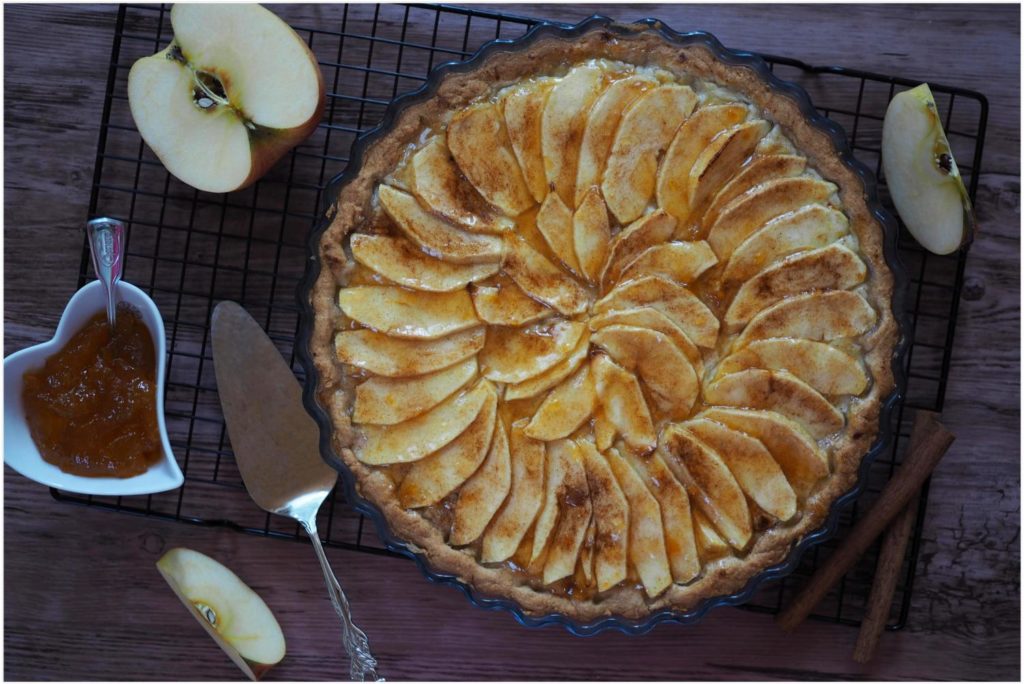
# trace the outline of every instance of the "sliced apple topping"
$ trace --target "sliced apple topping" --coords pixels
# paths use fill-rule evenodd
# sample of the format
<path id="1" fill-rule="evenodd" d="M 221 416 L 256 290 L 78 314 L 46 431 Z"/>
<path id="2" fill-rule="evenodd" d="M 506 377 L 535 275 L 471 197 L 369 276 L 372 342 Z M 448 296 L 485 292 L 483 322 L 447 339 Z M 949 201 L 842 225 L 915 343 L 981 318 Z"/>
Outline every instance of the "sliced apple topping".
<path id="1" fill-rule="evenodd" d="M 722 210 L 735 198 L 770 180 L 797 176 L 803 173 L 806 168 L 806 160 L 803 156 L 782 154 L 769 154 L 762 156 L 758 156 L 753 159 L 714 195 L 702 217 L 702 223 L 709 227 L 715 223 Z"/>
<path id="2" fill-rule="evenodd" d="M 577 563 L 586 532 L 592 516 L 592 503 L 586 475 L 577 444 L 567 439 L 565 450 L 560 450 L 557 457 L 563 461 L 565 474 L 557 498 L 559 510 L 557 526 L 552 536 L 547 552 L 543 575 L 543 584 L 548 584 L 572 575 Z"/>
<path id="3" fill-rule="evenodd" d="M 588 365 L 582 365 L 576 373 L 552 390 L 544 400 L 526 428 L 526 434 L 535 439 L 550 441 L 567 437 L 583 424 L 593 414 L 596 398 L 593 383 Z"/>
<path id="4" fill-rule="evenodd" d="M 704 372 L 703 359 L 700 350 L 677 324 L 660 311 L 651 307 L 640 307 L 634 309 L 614 310 L 595 316 L 590 319 L 589 325 L 592 331 L 596 331 L 609 326 L 631 326 L 651 329 L 667 336 L 683 354 L 693 367 L 698 377 L 703 378 Z"/>
<path id="5" fill-rule="evenodd" d="M 813 292 L 788 298 L 764 309 L 753 318 L 733 344 L 736 350 L 758 339 L 779 338 L 796 338 L 825 341 L 858 336 L 873 328 L 877 320 L 877 313 L 860 294 L 846 290 L 837 290 L 822 292 Z"/>
<path id="6" fill-rule="evenodd" d="M 469 383 L 477 375 L 478 367 L 474 356 L 445 369 L 410 378 L 372 377 L 357 386 L 352 417 L 353 422 L 362 424 L 391 425 L 403 422 L 432 408 Z"/>
<path id="7" fill-rule="evenodd" d="M 590 331 L 584 331 L 572 352 L 565 359 L 543 372 L 520 383 L 507 385 L 504 397 L 506 401 L 511 401 L 534 397 L 543 392 L 550 390 L 572 374 L 584 363 L 590 348 Z"/>
<path id="8" fill-rule="evenodd" d="M 475 286 L 472 290 L 472 298 L 477 317 L 484 322 L 491 325 L 512 326 L 521 326 L 535 322 L 554 314 L 554 310 L 532 299 L 510 279 L 502 278 L 495 286 Z"/>
<path id="9" fill-rule="evenodd" d="M 425 292 L 390 286 L 355 286 L 341 289 L 338 298 L 339 306 L 347 317 L 367 327 L 394 337 L 417 339 L 435 339 L 480 325 L 471 298 L 466 290 L 440 293 Z"/>
<path id="10" fill-rule="evenodd" d="M 698 157 L 717 135 L 743 121 L 749 111 L 743 104 L 732 103 L 701 107 L 679 128 L 661 163 L 657 180 L 657 198 L 659 206 L 677 219 L 682 229 L 690 219 L 690 173 Z"/>
<path id="11" fill-rule="evenodd" d="M 462 289 L 469 283 L 484 279 L 498 273 L 500 262 L 477 264 L 459 264 L 442 261 L 423 252 L 406 239 L 379 235 L 353 234 L 350 243 L 353 256 L 356 261 L 396 284 L 418 290 L 433 292 L 449 292 Z"/>
<path id="12" fill-rule="evenodd" d="M 594 304 L 593 313 L 600 314 L 608 311 L 649 307 L 655 308 L 663 313 L 684 330 L 691 340 L 701 347 L 710 348 L 714 347 L 717 341 L 719 321 L 712 311 L 688 289 L 660 276 L 649 276 L 624 283 L 616 287 L 606 296 Z"/>
<path id="13" fill-rule="evenodd" d="M 481 466 L 460 488 L 454 510 L 454 520 L 449 543 L 455 546 L 461 546 L 472 543 L 479 538 L 495 515 L 510 492 L 512 478 L 510 450 L 506 428 L 499 418 L 495 423 L 494 434 L 486 456 Z"/>
<path id="14" fill-rule="evenodd" d="M 647 451 L 655 447 L 657 440 L 651 416 L 637 378 L 603 354 L 599 354 L 592 358 L 591 367 L 595 387 L 603 418 L 613 425 L 617 434 L 621 435 L 629 447 L 641 451 Z"/>
<path id="15" fill-rule="evenodd" d="M 844 424 L 844 416 L 818 392 L 798 378 L 786 372 L 757 369 L 750 369 L 727 375 L 705 386 L 705 400 L 708 404 L 771 410 L 782 414 L 798 422 L 816 439 L 821 439 L 840 430 Z"/>
<path id="16" fill-rule="evenodd" d="M 584 535 L 583 543 L 580 548 L 578 566 L 586 585 L 590 586 L 595 584 L 594 563 L 594 549 L 596 533 L 596 525 L 592 514 Z M 593 510 L 593 500 L 591 500 L 591 506 Z"/>
<path id="17" fill-rule="evenodd" d="M 661 209 L 636 220 L 615 236 L 610 245 L 610 253 L 601 277 L 602 285 L 607 288 L 619 281 L 623 270 L 628 266 L 644 251 L 668 241 L 675 229 L 676 220 Z"/>
<path id="18" fill-rule="evenodd" d="M 691 209 L 702 213 L 701 209 L 710 198 L 735 174 L 736 170 L 753 152 L 758 142 L 770 129 L 768 122 L 760 119 L 740 124 L 724 131 L 714 138 L 697 158 L 690 171 L 688 189 L 690 194 L 689 201 Z"/>
<path id="19" fill-rule="evenodd" d="M 542 202 L 548 194 L 548 188 L 542 148 L 541 125 L 544 109 L 554 81 L 550 79 L 542 79 L 515 88 L 504 97 L 504 114 L 507 130 L 514 153 L 519 162 L 526 183 L 536 203 Z"/>
<path id="20" fill-rule="evenodd" d="M 527 437 L 523 430 L 527 420 L 520 420 L 512 424 L 509 436 L 509 448 L 512 475 L 509 493 L 502 506 L 484 533 L 481 548 L 481 562 L 492 563 L 506 560 L 514 554 L 538 515 L 543 502 L 545 470 L 545 443 Z"/>
<path id="21" fill-rule="evenodd" d="M 656 597 L 672 584 L 672 576 L 665 544 L 665 537 L 659 504 L 634 469 L 614 448 L 607 451 L 607 461 L 629 505 L 629 535 L 628 552 L 630 563 L 638 574 L 648 596 Z"/>
<path id="22" fill-rule="evenodd" d="M 588 189 L 583 195 L 573 216 L 573 236 L 575 253 L 579 263 L 580 271 L 590 283 L 595 283 L 599 280 L 601 271 L 607 259 L 611 235 L 607 208 L 597 186 Z"/>
<path id="23" fill-rule="evenodd" d="M 610 325 L 597 330 L 592 337 L 594 344 L 604 348 L 615 361 L 628 371 L 636 372 L 650 390 L 659 409 L 672 420 L 681 420 L 688 416 L 699 394 L 699 380 L 692 365 L 668 336 L 650 329 L 623 325 Z"/>
<path id="24" fill-rule="evenodd" d="M 504 124 L 504 119 L 498 107 L 491 103 L 485 103 L 460 111 L 454 115 L 447 128 L 447 141 L 449 149 L 463 174 L 486 200 L 509 216 L 517 216 L 535 205 L 534 200 L 524 178 Z"/>
<path id="25" fill-rule="evenodd" d="M 497 398 L 493 385 L 482 381 L 485 399 L 482 406 L 473 422 L 457 437 L 435 453 L 413 463 L 401 482 L 398 492 L 399 503 L 406 508 L 418 508 L 437 503 L 465 482 L 482 464 L 490 447 L 495 430 Z"/>
<path id="26" fill-rule="evenodd" d="M 381 185 L 377 192 L 383 209 L 405 235 L 432 256 L 458 264 L 474 264 L 500 262 L 502 258 L 503 246 L 501 238 L 497 236 L 470 233 L 460 229 L 422 208 L 413 196 L 386 185 Z"/>
<path id="27" fill-rule="evenodd" d="M 581 313 L 589 306 L 589 297 L 585 289 L 570 276 L 553 264 L 543 255 L 532 247 L 520 236 L 507 241 L 508 252 L 504 267 L 506 273 L 530 296 L 569 316 Z"/>
<path id="28" fill-rule="evenodd" d="M 694 525 L 694 533 L 701 562 L 707 564 L 730 553 L 729 544 L 719 535 L 710 520 L 695 506 L 692 510 Z"/>
<path id="29" fill-rule="evenodd" d="M 544 499 L 534 528 L 530 561 L 531 565 L 541 559 L 555 530 L 559 514 L 559 500 L 562 496 L 569 466 L 568 461 L 572 459 L 575 446 L 570 440 L 559 440 L 545 444 L 546 451 L 544 485 Z"/>
<path id="30" fill-rule="evenodd" d="M 840 211 L 820 205 L 811 205 L 771 220 L 744 240 L 734 251 L 722 276 L 726 283 L 747 281 L 774 261 L 797 252 L 824 247 L 848 233 L 848 220 Z"/>
<path id="31" fill-rule="evenodd" d="M 603 194 L 610 210 L 622 224 L 628 224 L 641 216 L 655 192 L 658 158 L 668 146 L 680 125 L 691 115 L 697 99 L 692 89 L 687 86 L 669 84 L 659 86 L 643 94 L 624 111 L 608 160 L 602 184 Z"/>
<path id="32" fill-rule="evenodd" d="M 584 195 L 600 184 L 623 111 L 643 93 L 656 85 L 656 81 L 646 76 L 634 75 L 614 82 L 601 94 L 590 110 L 580 146 L 576 182 L 576 207 L 582 204 Z"/>
<path id="33" fill-rule="evenodd" d="M 520 383 L 551 368 L 568 357 L 574 349 L 587 327 L 584 323 L 558 319 L 543 321 L 524 328 L 490 328 L 487 332 L 487 338 L 479 357 L 482 372 L 485 377 L 493 381 L 507 383 Z"/>
<path id="34" fill-rule="evenodd" d="M 593 523 L 595 527 L 594 548 L 594 570 L 598 592 L 606 591 L 625 579 L 628 571 L 629 522 L 630 512 L 628 503 L 605 457 L 589 441 L 581 440 L 578 445 L 585 469 L 592 501 Z"/>
<path id="35" fill-rule="evenodd" d="M 810 204 L 824 204 L 838 190 L 834 184 L 808 176 L 799 176 L 792 178 L 781 178 L 764 183 L 736 199 L 724 208 L 714 224 L 710 227 L 706 238 L 720 260 L 727 260 L 739 244 L 771 219 Z"/>
<path id="36" fill-rule="evenodd" d="M 694 241 L 692 242 L 672 242 L 651 247 L 640 254 L 625 268 L 619 277 L 619 281 L 627 281 L 650 275 L 661 275 L 668 279 L 684 285 L 694 282 L 706 271 L 719 261 L 707 241 Z"/>
<path id="37" fill-rule="evenodd" d="M 731 330 L 745 324 L 759 312 L 788 297 L 813 291 L 850 289 L 860 284 L 867 276 L 866 264 L 852 251 L 838 242 L 826 247 L 797 254 L 775 263 L 744 283 L 735 296 L 725 315 L 725 323 Z"/>
<path id="38" fill-rule="evenodd" d="M 542 144 L 547 182 L 549 187 L 558 194 L 566 205 L 574 206 L 578 153 L 589 110 L 603 88 L 603 71 L 596 65 L 585 64 L 574 68 L 554 86 L 548 98 L 542 117 Z"/>
<path id="39" fill-rule="evenodd" d="M 787 370 L 821 393 L 828 395 L 859 395 L 868 387 L 868 377 L 860 362 L 842 351 L 825 343 L 801 339 L 776 339 L 755 341 L 725 358 L 718 368 L 717 375 L 721 376 L 749 368 L 761 368 L 771 370 Z"/>
<path id="40" fill-rule="evenodd" d="M 537 215 L 536 224 L 538 229 L 553 252 L 565 266 L 575 272 L 580 272 L 580 264 L 576 256 L 574 241 L 574 234 L 573 213 L 556 193 L 550 193 L 544 201 Z"/>
<path id="41" fill-rule="evenodd" d="M 481 326 L 434 340 L 413 340 L 397 338 L 365 329 L 342 331 L 335 336 L 335 351 L 340 361 L 386 377 L 406 377 L 420 375 L 442 369 L 464 360 L 475 354 L 484 347 L 485 331 Z"/>
<path id="42" fill-rule="evenodd" d="M 616 427 L 605 414 L 605 413 L 599 402 L 595 410 L 593 425 L 595 443 L 598 449 L 602 451 L 607 450 L 613 443 L 616 436 Z"/>

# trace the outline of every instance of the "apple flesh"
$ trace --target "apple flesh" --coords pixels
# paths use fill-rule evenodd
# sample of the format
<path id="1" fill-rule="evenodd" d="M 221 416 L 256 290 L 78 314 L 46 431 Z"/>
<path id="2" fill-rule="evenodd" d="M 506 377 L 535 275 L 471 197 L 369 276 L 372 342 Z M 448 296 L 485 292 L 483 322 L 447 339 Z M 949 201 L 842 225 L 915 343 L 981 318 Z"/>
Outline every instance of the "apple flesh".
<path id="1" fill-rule="evenodd" d="M 324 104 L 323 79 L 315 57 L 296 32 L 270 11 L 255 4 L 175 4 L 170 14 L 174 37 L 171 44 L 161 52 L 135 61 L 128 77 L 129 106 L 138 131 L 171 174 L 199 190 L 221 193 L 239 189 L 259 179 L 277 160 L 312 133 L 321 118 Z"/>
<path id="2" fill-rule="evenodd" d="M 162 556 L 156 564 L 158 570 L 178 597 L 228 656 L 251 680 L 257 680 L 284 657 L 286 649 L 284 637 L 278 622 L 264 601 L 230 570 L 215 560 L 203 554 L 187 548 L 174 548 Z"/>
<path id="3" fill-rule="evenodd" d="M 883 122 L 882 159 L 887 183 L 895 206 L 906 227 L 923 247 L 937 254 L 950 254 L 971 241 L 974 225 L 971 204 L 939 117 L 933 96 L 927 84 L 922 84 L 912 89 L 897 94 L 890 103 Z"/>

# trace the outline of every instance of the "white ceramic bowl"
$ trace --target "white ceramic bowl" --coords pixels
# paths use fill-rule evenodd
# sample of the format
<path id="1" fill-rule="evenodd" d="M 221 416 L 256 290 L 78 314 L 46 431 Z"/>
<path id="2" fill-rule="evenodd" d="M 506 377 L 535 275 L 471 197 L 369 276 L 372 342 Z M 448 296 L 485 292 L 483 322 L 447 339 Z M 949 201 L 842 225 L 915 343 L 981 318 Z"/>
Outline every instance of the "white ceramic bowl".
<path id="1" fill-rule="evenodd" d="M 50 341 L 14 353 L 4 360 L 4 462 L 22 475 L 42 484 L 81 494 L 116 496 L 141 495 L 171 490 L 182 485 L 183 476 L 171 449 L 166 430 L 163 405 L 166 365 L 164 324 L 158 309 L 150 297 L 133 285 L 123 282 L 117 284 L 118 301 L 130 303 L 139 311 L 154 340 L 157 365 L 156 409 L 164 457 L 142 474 L 128 478 L 77 476 L 63 472 L 58 467 L 43 460 L 30 434 L 25 418 L 22 400 L 23 375 L 28 371 L 42 367 L 48 357 L 59 351 L 88 320 L 98 312 L 105 311 L 106 299 L 102 283 L 94 280 L 75 293 L 65 308 L 54 336 Z"/>

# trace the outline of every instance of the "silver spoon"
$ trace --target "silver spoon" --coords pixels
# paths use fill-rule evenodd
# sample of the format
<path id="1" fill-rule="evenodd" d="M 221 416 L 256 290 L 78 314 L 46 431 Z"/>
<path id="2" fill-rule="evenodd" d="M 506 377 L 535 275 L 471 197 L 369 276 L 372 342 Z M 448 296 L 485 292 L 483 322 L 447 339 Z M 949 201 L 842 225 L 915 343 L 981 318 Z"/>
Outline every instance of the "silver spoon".
<path id="1" fill-rule="evenodd" d="M 101 217 L 89 221 L 85 227 L 90 247 L 93 267 L 98 279 L 103 283 L 107 298 L 107 316 L 110 327 L 114 329 L 116 321 L 116 285 L 121 279 L 123 270 L 124 242 L 125 227 L 123 223 L 115 219 Z"/>

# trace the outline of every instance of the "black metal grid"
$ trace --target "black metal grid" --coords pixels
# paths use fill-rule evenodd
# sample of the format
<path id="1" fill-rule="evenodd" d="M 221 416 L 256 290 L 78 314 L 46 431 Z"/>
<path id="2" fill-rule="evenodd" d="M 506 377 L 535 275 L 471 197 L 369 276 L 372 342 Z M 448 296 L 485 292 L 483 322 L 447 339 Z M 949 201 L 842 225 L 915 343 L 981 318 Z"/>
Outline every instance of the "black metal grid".
<path id="1" fill-rule="evenodd" d="M 302 381 L 303 375 L 292 348 L 299 321 L 294 291 L 303 271 L 308 230 L 319 220 L 325 186 L 344 169 L 355 136 L 377 124 L 389 100 L 422 84 L 431 68 L 443 62 L 464 59 L 489 39 L 519 37 L 539 20 L 447 6 L 350 5 L 320 7 L 336 17 L 317 28 L 294 26 L 318 57 L 329 93 L 324 119 L 314 134 L 251 188 L 225 196 L 198 192 L 170 176 L 140 138 L 129 114 L 126 91 L 127 73 L 135 59 L 160 50 L 170 41 L 169 5 L 125 5 L 119 9 L 110 62 L 89 214 L 118 217 L 129 226 L 125 278 L 150 293 L 161 309 L 169 331 L 166 415 L 171 442 L 187 479 L 180 490 L 144 497 L 87 497 L 51 490 L 57 500 L 201 525 L 227 526 L 247 533 L 301 541 L 299 527 L 260 511 L 246 494 L 230 450 L 215 388 L 208 324 L 213 305 L 224 298 L 240 302 L 261 322 Z M 774 613 L 839 542 L 864 506 L 870 506 L 901 460 L 914 408 L 941 411 L 944 401 L 966 254 L 940 257 L 926 253 L 902 230 L 899 249 L 912 280 L 908 298 L 914 342 L 906 357 L 908 384 L 906 401 L 893 413 L 895 444 L 872 465 L 865 493 L 841 517 L 834 540 L 812 548 L 791 577 L 765 586 L 745 608 Z M 783 57 L 763 55 L 778 76 L 804 86 L 822 113 L 845 127 L 857 157 L 881 176 L 880 147 L 882 118 L 891 96 L 916 82 L 836 67 L 814 67 Z M 977 92 L 931 85 L 954 151 L 972 199 L 976 192 L 987 118 L 987 100 Z M 319 527 L 326 545 L 391 556 L 336 490 L 321 513 Z M 817 609 L 814 618 L 857 625 L 863 613 L 877 557 L 877 544 Z M 925 491 L 888 628 L 901 629 L 908 617 L 927 495 Z M 79 281 L 90 280 L 88 251 L 84 246 Z M 880 198 L 891 207 L 884 181 L 880 178 Z"/>

